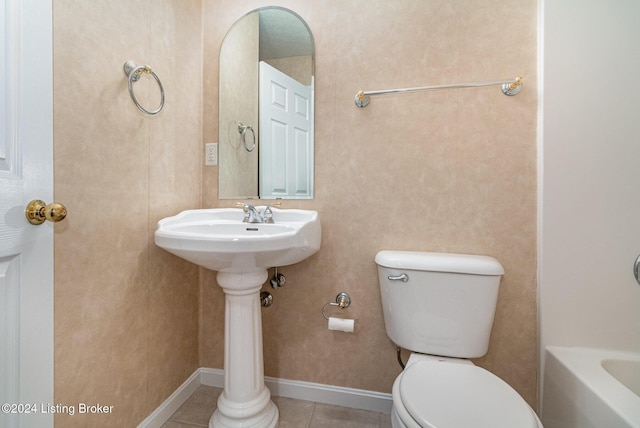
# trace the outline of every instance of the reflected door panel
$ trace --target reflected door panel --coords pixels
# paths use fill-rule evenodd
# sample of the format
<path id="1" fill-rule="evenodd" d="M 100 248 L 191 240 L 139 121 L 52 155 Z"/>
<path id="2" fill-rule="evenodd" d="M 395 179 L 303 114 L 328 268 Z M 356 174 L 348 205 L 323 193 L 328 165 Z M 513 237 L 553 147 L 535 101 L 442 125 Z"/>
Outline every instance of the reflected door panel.
<path id="1" fill-rule="evenodd" d="M 313 88 L 302 84 L 264 62 L 260 62 L 260 171 L 259 176 L 261 197 L 268 199 L 282 198 L 309 199 L 313 198 L 313 130 L 312 112 L 313 100 Z"/>

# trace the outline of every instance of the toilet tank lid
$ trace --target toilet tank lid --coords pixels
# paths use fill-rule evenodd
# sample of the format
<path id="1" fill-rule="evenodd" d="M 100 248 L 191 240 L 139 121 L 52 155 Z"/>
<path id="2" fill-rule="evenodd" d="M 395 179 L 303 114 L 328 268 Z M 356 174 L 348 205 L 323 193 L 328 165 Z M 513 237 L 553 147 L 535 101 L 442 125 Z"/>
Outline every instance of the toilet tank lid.
<path id="1" fill-rule="evenodd" d="M 389 268 L 439 272 L 459 273 L 481 275 L 504 275 L 504 269 L 498 260 L 489 256 L 427 252 L 405 251 L 395 251 L 385 250 L 378 252 L 375 258 L 375 262 L 380 266 Z"/>

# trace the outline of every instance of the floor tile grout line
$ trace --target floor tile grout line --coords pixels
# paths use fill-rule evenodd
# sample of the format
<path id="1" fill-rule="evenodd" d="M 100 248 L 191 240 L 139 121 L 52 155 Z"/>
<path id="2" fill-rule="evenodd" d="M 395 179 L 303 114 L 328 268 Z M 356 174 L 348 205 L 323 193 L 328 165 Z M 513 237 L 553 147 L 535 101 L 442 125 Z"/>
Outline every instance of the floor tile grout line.
<path id="1" fill-rule="evenodd" d="M 313 420 L 313 418 L 316 412 L 317 404 L 318 403 L 313 403 L 313 407 L 308 420 L 307 423 L 306 428 L 311 428 L 311 424 Z"/>

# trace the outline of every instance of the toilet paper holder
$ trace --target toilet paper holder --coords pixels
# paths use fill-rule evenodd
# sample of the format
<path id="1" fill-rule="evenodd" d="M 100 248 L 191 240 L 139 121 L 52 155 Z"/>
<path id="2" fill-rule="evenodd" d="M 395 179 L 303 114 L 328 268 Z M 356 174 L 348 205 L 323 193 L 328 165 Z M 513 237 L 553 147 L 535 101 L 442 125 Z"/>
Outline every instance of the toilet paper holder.
<path id="1" fill-rule="evenodd" d="M 351 299 L 349 295 L 345 292 L 340 292 L 336 297 L 335 302 L 329 302 L 323 305 L 322 310 L 322 314 L 325 319 L 329 320 L 329 316 L 325 312 L 328 306 L 336 306 L 342 309 L 349 307 L 351 303 Z M 355 321 L 356 321 L 360 318 L 356 316 Z"/>

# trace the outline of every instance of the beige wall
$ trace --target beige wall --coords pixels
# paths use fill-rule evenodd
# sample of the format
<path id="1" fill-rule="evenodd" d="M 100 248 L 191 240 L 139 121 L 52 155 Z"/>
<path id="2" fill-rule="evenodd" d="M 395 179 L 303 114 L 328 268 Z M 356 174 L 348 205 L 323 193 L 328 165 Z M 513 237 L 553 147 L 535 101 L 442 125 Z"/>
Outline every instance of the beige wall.
<path id="1" fill-rule="evenodd" d="M 233 205 L 217 199 L 217 168 L 202 166 L 202 141 L 218 141 L 217 53 L 226 30 L 243 14 L 256 7 L 275 4 L 291 8 L 308 22 L 316 40 L 316 200 L 284 202 L 284 206 L 319 210 L 323 225 L 323 247 L 312 259 L 280 270 L 287 276 L 287 287 L 274 291 L 275 305 L 263 311 L 266 375 L 388 392 L 399 370 L 393 345 L 385 335 L 373 256 L 383 248 L 488 254 L 497 257 L 505 267 L 490 352 L 477 363 L 502 376 L 531 402 L 535 403 L 536 349 L 535 231 L 536 1 L 495 0 L 297 1 L 204 2 L 204 42 L 200 37 L 200 1 L 175 0 L 116 0 L 102 4 L 77 0 L 55 0 L 54 5 L 54 126 L 56 199 L 68 205 L 69 219 L 55 227 L 55 403 L 98 402 L 114 406 L 114 415 L 55 417 L 59 426 L 133 426 L 146 416 L 199 366 L 223 367 L 223 295 L 212 273 L 165 253 L 152 243 L 157 220 L 187 208 Z M 504 97 L 496 87 L 375 98 L 365 110 L 353 106 L 353 95 L 360 90 L 496 79 L 523 74 L 526 88 L 516 97 Z M 128 58 L 153 67 L 165 86 L 167 104 L 159 117 L 149 118 L 137 112 L 128 95 L 122 65 Z M 320 309 L 340 291 L 349 291 L 354 302 L 344 315 L 360 316 L 354 335 L 327 331 Z M 154 106 L 156 86 L 140 82 L 134 87 L 142 102 Z"/>
<path id="2" fill-rule="evenodd" d="M 224 34 L 239 17 L 256 7 L 275 4 L 293 9 L 308 22 L 316 42 L 316 198 L 312 201 L 286 201 L 283 206 L 318 210 L 323 223 L 322 249 L 309 260 L 280 270 L 287 276 L 287 286 L 274 292 L 274 306 L 264 310 L 265 375 L 388 392 L 400 369 L 395 360 L 395 350 L 384 329 L 374 257 L 378 250 L 393 249 L 489 254 L 499 259 L 505 268 L 489 353 L 476 363 L 496 373 L 516 388 L 530 403 L 535 404 L 536 366 L 536 0 L 494 0 L 466 1 L 434 0 L 268 1 L 225 2 L 205 0 L 204 139 L 213 139 L 217 134 L 217 53 Z M 223 295 L 211 271 L 201 270 L 200 365 L 212 367 L 223 367 Z M 500 79 L 520 75 L 526 79 L 523 91 L 516 97 L 505 97 L 497 87 L 378 97 L 365 110 L 353 106 L 356 91 Z M 353 304 L 343 315 L 361 317 L 354 334 L 328 331 L 320 309 L 340 291 L 351 293 Z M 232 205 L 233 201 L 218 201 L 216 168 L 208 167 L 204 173 L 203 206 Z"/>
<path id="3" fill-rule="evenodd" d="M 55 403 L 77 406 L 79 402 L 114 406 L 112 415 L 55 415 L 56 427 L 133 427 L 147 416 L 198 367 L 198 268 L 161 250 L 152 243 L 157 220 L 181 210 L 200 206 L 202 153 L 201 146 L 201 9 L 199 1 L 169 0 L 114 0 L 107 2 L 56 0 L 54 4 L 54 96 L 55 196 L 69 208 L 67 220 L 55 228 Z M 137 111 L 129 96 L 122 65 L 128 59 L 152 66 L 164 85 L 167 100 L 163 112 L 152 119 Z M 148 76 L 134 85 L 137 98 L 150 109 L 157 105 L 158 88 Z"/>
<path id="4" fill-rule="evenodd" d="M 304 56 L 291 57 L 263 60 L 268 64 L 286 74 L 301 83 L 308 86 L 312 85 L 313 67 L 313 59 L 312 55 L 306 55 Z"/>
<path id="5" fill-rule="evenodd" d="M 259 72 L 258 62 L 259 54 L 259 18 L 257 14 L 252 14 L 238 24 L 226 39 L 225 48 L 218 50 L 226 67 L 221 67 L 220 72 L 223 76 L 224 86 L 220 88 L 220 102 L 226 107 L 218 119 L 221 131 L 219 137 L 210 139 L 219 143 L 218 149 L 220 162 L 219 172 L 222 183 L 226 183 L 225 187 L 219 191 L 224 198 L 241 197 L 258 197 L 258 139 L 259 132 L 258 101 L 257 96 L 258 92 Z M 238 128 L 238 122 L 242 122 L 246 126 L 251 126 L 254 132 L 245 131 L 246 148 Z M 255 144 L 253 151 L 248 151 L 246 147 L 250 148 Z"/>

